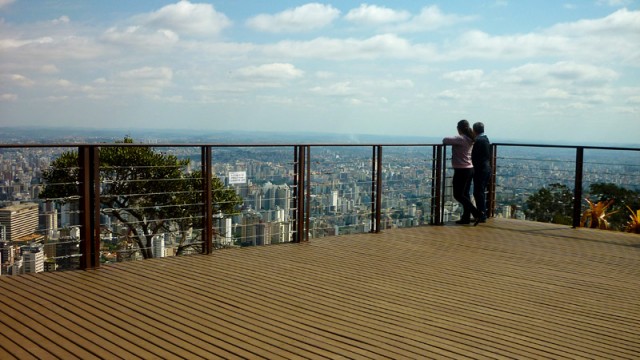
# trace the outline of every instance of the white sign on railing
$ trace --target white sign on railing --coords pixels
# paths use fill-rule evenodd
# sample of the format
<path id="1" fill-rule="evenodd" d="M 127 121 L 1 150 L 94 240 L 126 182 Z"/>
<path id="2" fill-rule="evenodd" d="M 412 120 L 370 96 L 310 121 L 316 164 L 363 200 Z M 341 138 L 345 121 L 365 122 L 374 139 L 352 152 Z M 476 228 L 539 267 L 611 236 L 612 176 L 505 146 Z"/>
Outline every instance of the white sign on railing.
<path id="1" fill-rule="evenodd" d="M 241 184 L 246 183 L 247 179 L 246 175 L 246 171 L 242 171 L 238 172 L 229 172 L 228 177 L 228 183 L 231 184 Z"/>

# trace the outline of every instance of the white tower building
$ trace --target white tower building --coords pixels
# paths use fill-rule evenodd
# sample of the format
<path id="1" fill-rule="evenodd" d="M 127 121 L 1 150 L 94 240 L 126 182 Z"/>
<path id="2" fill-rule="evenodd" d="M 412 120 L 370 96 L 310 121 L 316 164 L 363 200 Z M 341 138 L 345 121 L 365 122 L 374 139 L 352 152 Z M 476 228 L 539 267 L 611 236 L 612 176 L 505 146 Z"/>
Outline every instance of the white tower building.
<path id="1" fill-rule="evenodd" d="M 152 253 L 154 258 L 166 257 L 165 256 L 165 239 L 164 235 L 157 235 L 152 238 Z"/>

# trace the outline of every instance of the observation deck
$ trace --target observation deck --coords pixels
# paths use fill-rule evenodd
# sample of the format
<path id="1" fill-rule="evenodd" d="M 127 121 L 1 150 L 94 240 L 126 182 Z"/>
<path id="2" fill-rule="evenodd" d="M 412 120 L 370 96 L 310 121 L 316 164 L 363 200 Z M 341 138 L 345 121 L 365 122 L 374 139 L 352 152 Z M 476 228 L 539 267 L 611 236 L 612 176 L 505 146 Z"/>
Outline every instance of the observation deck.
<path id="1" fill-rule="evenodd" d="M 478 226 L 425 226 L 313 239 L 306 242 L 221 250 L 207 254 L 153 259 L 103 266 L 96 269 L 0 277 L 0 358 L 5 359 L 182 359 L 252 359 L 345 358 L 360 359 L 563 358 L 634 359 L 640 352 L 640 240 L 638 235 L 508 219 L 496 218 Z"/>

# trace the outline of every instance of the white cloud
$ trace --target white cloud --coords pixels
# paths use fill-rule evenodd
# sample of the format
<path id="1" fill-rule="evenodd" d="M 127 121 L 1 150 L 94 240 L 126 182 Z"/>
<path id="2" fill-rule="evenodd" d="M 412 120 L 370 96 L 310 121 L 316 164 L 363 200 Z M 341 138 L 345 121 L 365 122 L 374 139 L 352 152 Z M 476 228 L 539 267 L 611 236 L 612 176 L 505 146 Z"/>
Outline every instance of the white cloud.
<path id="1" fill-rule="evenodd" d="M 508 71 L 508 81 L 523 84 L 535 84 L 543 82 L 557 84 L 573 84 L 599 86 L 610 83 L 619 77 L 618 73 L 608 68 L 595 66 L 587 64 L 582 64 L 571 62 L 559 62 L 552 64 L 548 64 L 534 63 L 523 65 Z"/>
<path id="2" fill-rule="evenodd" d="M 187 0 L 183 0 L 173 4 L 165 6 L 154 12 L 134 18 L 143 26 L 158 29 L 165 29 L 183 35 L 217 35 L 224 29 L 230 26 L 232 23 L 227 16 L 219 12 L 211 4 L 194 4 Z"/>
<path id="3" fill-rule="evenodd" d="M 138 26 L 130 26 L 122 30 L 115 27 L 107 29 L 101 38 L 108 42 L 121 45 L 125 45 L 134 48 L 142 48 L 146 49 L 151 48 L 156 48 L 160 49 L 173 46 L 179 41 L 179 36 L 171 30 L 165 29 L 152 30 Z"/>
<path id="4" fill-rule="evenodd" d="M 62 16 L 56 19 L 52 20 L 52 24 L 56 25 L 61 24 L 66 24 L 70 23 L 70 18 L 67 16 Z"/>
<path id="5" fill-rule="evenodd" d="M 548 89 L 544 94 L 545 99 L 546 98 L 555 99 L 567 99 L 571 96 L 570 95 L 567 91 L 561 89 L 555 88 L 551 88 L 553 89 Z"/>
<path id="6" fill-rule="evenodd" d="M 294 65 L 286 63 L 270 63 L 257 66 L 248 66 L 229 71 L 230 78 L 224 79 L 214 86 L 208 85 L 198 85 L 195 90 L 201 92 L 215 92 L 219 93 L 223 92 L 227 94 L 234 93 L 245 93 L 255 89 L 268 88 L 281 88 L 287 86 L 293 86 L 290 81 L 300 78 L 304 76 L 304 71 L 297 69 Z"/>
<path id="7" fill-rule="evenodd" d="M 484 71 L 480 69 L 470 69 L 472 70 L 467 70 L 455 71 L 446 73 L 441 76 L 445 79 L 448 79 L 456 82 L 460 82 L 477 81 L 481 79 L 484 74 Z"/>
<path id="8" fill-rule="evenodd" d="M 5 49 L 10 50 L 8 49 L 18 48 L 29 45 L 37 45 L 50 44 L 54 42 L 54 38 L 47 36 L 43 37 L 28 39 L 20 39 L 10 38 L 0 39 L 0 49 Z"/>
<path id="9" fill-rule="evenodd" d="M 556 36 L 543 36 L 535 34 L 492 36 L 484 32 L 476 30 L 466 32 L 461 35 L 451 51 L 450 55 L 443 58 L 469 58 L 512 59 L 552 55 L 561 53 L 572 47 L 569 39 Z"/>
<path id="10" fill-rule="evenodd" d="M 402 89 L 400 88 L 409 89 L 414 88 L 415 84 L 413 80 L 407 79 L 399 79 L 395 80 L 375 80 L 372 85 L 376 88 L 391 89 Z"/>
<path id="11" fill-rule="evenodd" d="M 441 92 L 437 94 L 436 93 L 436 98 L 442 100 L 458 100 L 462 98 L 462 97 L 457 91 L 453 90 L 445 90 Z"/>
<path id="12" fill-rule="evenodd" d="M 270 64 L 266 64 L 258 66 L 251 66 L 243 68 L 237 70 L 237 74 L 243 77 L 251 78 L 276 79 L 289 80 L 303 76 L 304 72 L 294 67 L 294 65 L 285 63 L 274 63 Z"/>
<path id="13" fill-rule="evenodd" d="M 341 82 L 332 84 L 327 86 L 319 86 L 311 88 L 310 92 L 321 95 L 328 96 L 351 96 L 355 95 L 359 93 L 359 91 L 355 89 L 349 81 L 344 81 L 346 82 Z"/>
<path id="14" fill-rule="evenodd" d="M 0 101 L 5 102 L 14 102 L 18 100 L 18 96 L 17 94 L 9 93 L 2 93 L 4 94 L 0 94 Z"/>
<path id="15" fill-rule="evenodd" d="M 363 101 L 360 99 L 355 98 L 351 98 L 349 99 L 345 99 L 345 103 L 346 103 L 353 106 L 358 106 L 363 104 Z"/>
<path id="16" fill-rule="evenodd" d="M 26 87 L 30 87 L 34 85 L 34 81 L 20 74 L 13 74 L 9 76 L 9 77 L 12 83 L 19 86 Z"/>
<path id="17" fill-rule="evenodd" d="M 320 84 L 309 89 L 309 93 L 325 97 L 332 98 L 338 97 L 350 105 L 356 105 L 363 104 L 376 105 L 387 104 L 391 102 L 390 98 L 401 98 L 405 95 L 398 95 L 401 93 L 411 93 L 415 86 L 413 80 L 407 79 L 374 79 L 366 78 L 362 79 L 356 78 L 351 80 Z"/>
<path id="18" fill-rule="evenodd" d="M 150 67 L 146 66 L 148 67 L 144 67 L 121 72 L 118 76 L 122 79 L 125 79 L 137 81 L 148 81 L 146 80 L 166 82 L 171 80 L 173 76 L 173 73 L 171 69 L 166 67 Z"/>
<path id="19" fill-rule="evenodd" d="M 0 9 L 1 9 L 15 2 L 15 0 L 0 0 Z"/>
<path id="20" fill-rule="evenodd" d="M 379 25 L 403 21 L 409 19 L 411 15 L 408 11 L 400 11 L 375 5 L 361 4 L 360 7 L 350 10 L 345 17 L 346 20 L 359 24 L 372 25 Z"/>
<path id="21" fill-rule="evenodd" d="M 156 67 L 146 66 L 121 72 L 120 72 L 112 85 L 118 88 L 123 92 L 137 94 L 141 92 L 146 95 L 159 93 L 165 88 L 172 84 L 173 72 L 171 68 L 165 67 Z"/>
<path id="22" fill-rule="evenodd" d="M 580 62 L 621 63 L 637 66 L 640 62 L 640 11 L 629 11 L 625 9 L 621 9 L 605 17 L 597 19 L 580 20 L 575 22 L 559 24 L 539 32 L 493 36 L 483 31 L 475 30 L 464 32 L 441 53 L 437 60 L 482 59 L 511 60 L 516 59 L 528 59 L 546 57 Z"/>
<path id="23" fill-rule="evenodd" d="M 278 33 L 308 31 L 322 28 L 332 23 L 340 14 L 339 10 L 329 5 L 325 5 L 317 3 L 310 3 L 272 15 L 268 14 L 261 14 L 247 20 L 247 26 L 260 31 Z"/>
<path id="24" fill-rule="evenodd" d="M 626 9 L 620 9 L 605 17 L 597 19 L 585 19 L 570 23 L 564 23 L 553 26 L 548 31 L 548 33 L 557 34 L 564 36 L 576 38 L 581 38 L 587 36 L 601 35 L 618 36 L 634 35 L 636 40 L 640 40 L 640 11 L 630 11 Z"/>
<path id="25" fill-rule="evenodd" d="M 269 55 L 299 58 L 312 58 L 330 60 L 354 60 L 388 58 L 420 58 L 424 59 L 432 57 L 435 52 L 431 47 L 412 45 L 409 41 L 394 34 L 382 34 L 363 39 L 348 38 L 342 39 L 322 37 L 307 41 L 282 41 L 272 45 L 268 45 L 263 48 L 264 52 Z"/>
<path id="26" fill-rule="evenodd" d="M 63 88 L 71 88 L 73 85 L 71 81 L 64 79 L 60 79 L 56 81 L 56 85 Z"/>
<path id="27" fill-rule="evenodd" d="M 445 27 L 453 26 L 453 25 L 473 20 L 474 16 L 464 16 L 453 14 L 446 14 L 441 11 L 437 5 L 430 5 L 422 8 L 419 14 L 414 16 L 408 21 L 405 23 L 392 27 L 390 31 L 399 32 L 417 32 L 430 31 Z"/>
<path id="28" fill-rule="evenodd" d="M 46 101 L 51 102 L 61 102 L 65 101 L 69 99 L 69 96 L 65 95 L 56 96 L 52 95 L 45 98 Z"/>

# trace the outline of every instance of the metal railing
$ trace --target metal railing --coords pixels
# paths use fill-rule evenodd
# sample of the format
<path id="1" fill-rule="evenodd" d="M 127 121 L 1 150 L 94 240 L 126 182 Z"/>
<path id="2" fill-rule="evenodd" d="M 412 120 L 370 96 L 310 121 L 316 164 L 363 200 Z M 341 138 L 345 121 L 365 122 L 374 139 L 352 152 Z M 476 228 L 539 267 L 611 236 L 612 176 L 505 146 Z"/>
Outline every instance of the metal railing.
<path id="1" fill-rule="evenodd" d="M 77 218 L 75 226 L 79 234 L 67 237 L 54 245 L 61 248 L 57 255 L 75 259 L 74 266 L 84 269 L 101 267 L 101 250 L 105 225 L 102 217 L 115 210 L 104 207 L 105 188 L 113 181 L 104 175 L 105 168 L 101 162 L 101 150 L 117 148 L 149 148 L 190 158 L 190 164 L 195 164 L 199 171 L 198 179 L 177 178 L 172 181 L 197 181 L 199 188 L 193 189 L 194 201 L 180 205 L 156 204 L 146 205 L 154 207 L 172 206 L 197 208 L 196 214 L 191 214 L 189 231 L 194 233 L 191 240 L 198 252 L 208 254 L 221 244 L 232 243 L 224 232 L 238 231 L 247 242 L 255 245 L 278 242 L 304 242 L 311 238 L 355 231 L 376 233 L 391 227 L 441 225 L 445 222 L 445 200 L 451 200 L 447 190 L 450 177 L 446 146 L 439 144 L 119 144 L 76 144 L 0 145 L 0 151 L 23 149 L 35 150 L 48 148 L 78 151 L 77 163 L 72 171 L 77 172 L 77 178 L 73 183 L 48 184 L 77 187 L 77 194 L 64 201 L 74 204 L 66 211 Z M 585 154 L 601 151 L 636 153 L 640 148 L 628 148 L 497 143 L 492 145 L 493 174 L 487 197 L 490 216 L 495 216 L 498 203 L 504 196 L 507 183 L 518 183 L 509 179 L 511 173 L 524 172 L 530 181 L 534 172 L 523 163 L 536 161 L 548 167 L 539 166 L 539 172 L 547 171 L 536 184 L 559 180 L 573 184 L 572 209 L 572 226 L 579 227 L 585 178 L 584 169 L 599 163 L 611 164 L 600 159 L 585 160 Z M 223 181 L 224 187 L 244 195 L 244 211 L 267 211 L 256 215 L 256 221 L 233 222 L 234 230 L 220 224 L 235 215 L 214 212 L 214 189 L 219 187 L 217 180 Z M 517 153 L 503 156 L 513 149 L 549 149 L 563 155 L 554 159 Z M 626 176 L 631 182 L 638 180 L 639 164 L 632 162 L 618 166 L 631 169 L 631 174 Z M 230 180 L 230 173 L 245 172 L 246 177 L 238 183 Z M 77 246 L 77 252 L 61 255 L 65 243 Z M 260 216 L 275 217 L 280 225 L 271 227 Z M 163 223 L 181 220 L 181 217 L 154 219 Z M 123 197 L 148 196 L 133 193 L 116 195 Z M 136 235 L 150 237 L 168 235 L 159 233 Z M 153 220 L 142 218 L 142 223 Z"/>
<path id="2" fill-rule="evenodd" d="M 512 190 L 521 190 L 524 199 L 530 195 L 532 191 L 553 183 L 557 183 L 567 186 L 572 193 L 571 200 L 571 226 L 580 227 L 581 216 L 585 207 L 585 192 L 590 184 L 601 182 L 613 183 L 619 186 L 636 191 L 640 190 L 640 148 L 622 147 L 554 145 L 536 144 L 502 143 L 493 143 L 492 148 L 492 160 L 493 174 L 491 183 L 489 187 L 489 208 L 492 212 L 490 216 L 495 216 L 497 206 L 496 199 L 501 193 L 500 188 L 505 189 L 506 178 L 518 176 L 527 181 L 528 185 L 516 182 L 510 186 Z M 545 165 L 527 166 L 532 163 L 537 163 Z M 510 150 L 511 154 L 502 156 Z"/>

